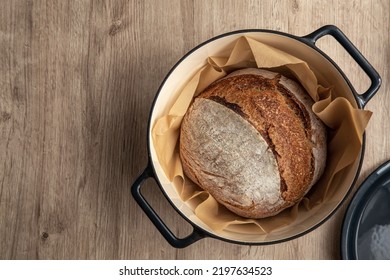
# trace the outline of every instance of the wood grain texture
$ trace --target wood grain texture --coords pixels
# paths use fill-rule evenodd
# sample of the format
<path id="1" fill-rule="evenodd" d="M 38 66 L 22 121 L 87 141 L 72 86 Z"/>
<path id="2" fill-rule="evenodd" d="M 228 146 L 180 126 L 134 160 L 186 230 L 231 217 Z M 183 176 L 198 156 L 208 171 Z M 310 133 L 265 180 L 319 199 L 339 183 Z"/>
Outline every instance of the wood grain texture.
<path id="1" fill-rule="evenodd" d="M 390 52 L 389 47 L 389 0 L 326 1 L 297 0 L 293 1 L 126 1 L 44 1 L 0 0 L 0 259 L 339 259 L 340 230 L 347 203 L 329 220 L 315 231 L 292 241 L 270 246 L 242 246 L 206 238 L 185 249 L 173 249 L 163 238 L 130 196 L 130 186 L 147 163 L 146 133 L 149 111 L 159 85 L 168 71 L 181 56 L 201 42 L 221 33 L 244 28 L 257 28 L 277 30 L 302 36 L 326 24 L 334 24 L 342 30 L 379 72 L 383 81 L 381 89 L 365 108 L 375 112 L 366 131 L 367 136 L 365 158 L 358 184 L 379 165 L 390 158 L 389 85 Z M 370 82 L 356 64 L 332 38 L 323 38 L 317 45 L 339 64 L 359 92 L 364 92 Z M 143 188 L 143 193 L 176 235 L 185 236 L 192 229 L 172 208 L 150 179 Z"/>

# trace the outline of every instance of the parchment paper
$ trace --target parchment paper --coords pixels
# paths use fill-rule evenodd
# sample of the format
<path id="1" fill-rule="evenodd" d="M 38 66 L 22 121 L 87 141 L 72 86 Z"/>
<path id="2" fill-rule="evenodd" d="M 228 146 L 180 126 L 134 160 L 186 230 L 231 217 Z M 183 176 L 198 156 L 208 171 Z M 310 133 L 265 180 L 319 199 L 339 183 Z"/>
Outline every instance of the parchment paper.
<path id="1" fill-rule="evenodd" d="M 364 130 L 372 114 L 370 111 L 355 109 L 346 98 L 335 96 L 331 88 L 326 88 L 318 84 L 317 79 L 314 73 L 305 62 L 287 53 L 248 37 L 242 36 L 236 42 L 228 57 L 209 57 L 204 67 L 193 76 L 184 87 L 176 101 L 170 109 L 168 113 L 157 120 L 152 130 L 153 143 L 160 163 L 167 176 L 175 185 L 180 198 L 190 206 L 197 217 L 215 231 L 227 230 L 240 233 L 257 234 L 263 234 L 290 224 L 300 215 L 310 215 L 310 210 L 324 202 L 334 199 L 332 194 L 337 191 L 337 184 L 332 184 L 335 175 L 355 161 L 361 149 Z M 325 124 L 328 128 L 328 153 L 326 169 L 320 180 L 302 200 L 294 206 L 273 217 L 261 219 L 246 219 L 231 212 L 217 202 L 208 192 L 201 189 L 188 179 L 183 173 L 179 155 L 178 144 L 181 121 L 193 98 L 213 82 L 236 69 L 255 67 L 277 72 L 300 82 L 316 103 L 311 107 L 315 113 Z"/>

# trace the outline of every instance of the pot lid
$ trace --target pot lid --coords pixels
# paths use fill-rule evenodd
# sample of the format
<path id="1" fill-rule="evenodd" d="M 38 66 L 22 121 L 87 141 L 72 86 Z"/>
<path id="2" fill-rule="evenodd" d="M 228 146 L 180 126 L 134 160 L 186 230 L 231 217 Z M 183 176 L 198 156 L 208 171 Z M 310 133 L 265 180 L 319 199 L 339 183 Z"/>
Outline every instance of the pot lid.
<path id="1" fill-rule="evenodd" d="M 390 260 L 390 161 L 387 161 L 367 177 L 355 194 L 347 210 L 343 224 L 341 242 L 341 253 L 343 259 L 386 259 Z"/>

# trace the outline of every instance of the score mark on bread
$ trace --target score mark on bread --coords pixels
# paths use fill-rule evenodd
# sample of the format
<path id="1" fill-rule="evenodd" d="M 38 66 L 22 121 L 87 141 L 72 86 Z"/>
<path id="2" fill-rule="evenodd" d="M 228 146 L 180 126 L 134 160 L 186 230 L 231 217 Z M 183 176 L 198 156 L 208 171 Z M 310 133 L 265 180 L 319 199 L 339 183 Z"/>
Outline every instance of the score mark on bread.
<path id="1" fill-rule="evenodd" d="M 180 155 L 184 172 L 189 178 L 209 193 L 219 202 L 238 215 L 250 218 L 262 218 L 275 215 L 299 201 L 310 189 L 323 173 L 326 160 L 326 128 L 310 109 L 313 103 L 310 97 L 299 84 L 276 73 L 259 69 L 244 69 L 236 71 L 212 84 L 194 99 L 183 119 L 180 136 Z"/>

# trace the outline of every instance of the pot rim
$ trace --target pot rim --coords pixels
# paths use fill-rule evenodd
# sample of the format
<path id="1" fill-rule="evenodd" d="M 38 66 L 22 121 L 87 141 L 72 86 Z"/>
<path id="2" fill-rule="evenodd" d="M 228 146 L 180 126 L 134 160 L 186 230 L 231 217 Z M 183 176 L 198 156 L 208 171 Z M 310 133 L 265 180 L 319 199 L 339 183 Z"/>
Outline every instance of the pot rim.
<path id="1" fill-rule="evenodd" d="M 168 201 L 175 210 L 185 220 L 194 228 L 194 232 L 196 231 L 205 237 L 209 237 L 235 244 L 246 245 L 269 245 L 276 244 L 292 240 L 300 237 L 316 229 L 330 219 L 347 199 L 349 197 L 358 178 L 360 173 L 363 161 L 365 149 L 366 137 L 364 132 L 362 139 L 362 145 L 359 162 L 353 179 L 344 197 L 331 212 L 328 213 L 323 219 L 307 229 L 301 232 L 285 238 L 271 241 L 256 241 L 252 242 L 235 240 L 223 237 L 213 233 L 201 227 L 189 219 L 183 212 L 178 209 L 162 186 L 159 180 L 152 160 L 151 151 L 151 147 L 152 143 L 149 134 L 151 130 L 152 123 L 152 117 L 156 102 L 164 85 L 171 75 L 174 70 L 190 55 L 202 47 L 210 43 L 211 42 L 227 36 L 245 33 L 269 33 L 287 37 L 288 38 L 296 40 L 315 50 L 333 65 L 346 82 L 352 93 L 358 108 L 360 109 L 364 108 L 365 103 L 360 99 L 358 97 L 350 81 L 338 65 L 326 54 L 322 50 L 315 46 L 315 40 L 312 40 L 306 36 L 301 37 L 287 33 L 273 30 L 263 29 L 242 29 L 228 32 L 213 37 L 197 45 L 180 58 L 172 67 L 168 72 L 162 81 L 157 91 L 151 106 L 148 120 L 147 133 L 148 168 L 150 168 L 158 186 Z M 334 26 L 324 26 L 323 28 L 327 27 L 338 28 Z"/>

